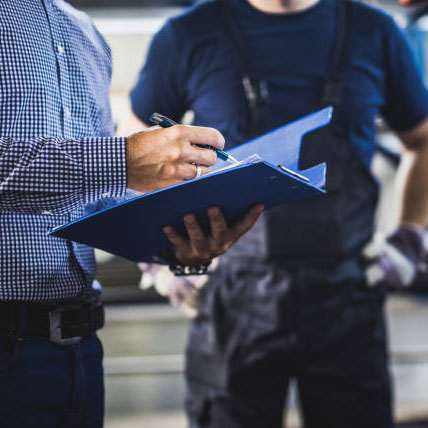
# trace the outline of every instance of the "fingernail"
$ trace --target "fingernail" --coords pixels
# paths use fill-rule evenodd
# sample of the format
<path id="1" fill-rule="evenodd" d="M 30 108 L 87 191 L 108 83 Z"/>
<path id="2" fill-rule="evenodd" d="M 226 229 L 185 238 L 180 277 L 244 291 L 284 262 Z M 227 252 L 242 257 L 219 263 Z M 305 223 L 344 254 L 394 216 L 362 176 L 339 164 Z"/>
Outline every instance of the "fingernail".
<path id="1" fill-rule="evenodd" d="M 225 139 L 223 135 L 219 132 L 218 133 L 218 140 L 217 140 L 219 144 L 219 146 L 222 150 L 224 148 L 225 144 Z"/>
<path id="2" fill-rule="evenodd" d="M 195 223 L 195 217 L 191 214 L 186 214 L 184 217 L 184 221 L 189 224 L 191 224 Z"/>
<path id="3" fill-rule="evenodd" d="M 208 210 L 208 215 L 213 216 L 218 216 L 220 213 L 220 209 L 217 207 L 210 207 Z"/>
<path id="4" fill-rule="evenodd" d="M 163 228 L 163 232 L 166 234 L 170 234 L 172 232 L 172 228 L 169 226 L 167 226 Z"/>

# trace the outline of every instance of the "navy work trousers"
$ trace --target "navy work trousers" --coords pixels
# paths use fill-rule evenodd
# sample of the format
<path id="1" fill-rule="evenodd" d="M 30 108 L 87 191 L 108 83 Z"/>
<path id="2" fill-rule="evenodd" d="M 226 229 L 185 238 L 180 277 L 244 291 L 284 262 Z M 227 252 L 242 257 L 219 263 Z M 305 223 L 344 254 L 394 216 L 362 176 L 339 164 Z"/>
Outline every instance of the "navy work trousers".
<path id="1" fill-rule="evenodd" d="M 95 336 L 82 339 L 78 344 L 65 346 L 56 345 L 43 338 L 35 338 L 17 339 L 4 333 L 0 333 L 0 427 L 11 428 L 58 428 L 62 427 L 99 428 L 103 427 L 104 407 L 104 391 L 102 362 L 103 352 L 99 339 Z"/>
<path id="2" fill-rule="evenodd" d="M 283 414 L 289 381 L 292 377 L 297 381 L 299 400 L 305 428 L 393 428 L 383 308 L 384 290 L 380 287 L 370 289 L 361 281 L 344 281 L 305 266 L 292 275 L 283 269 L 267 265 L 232 263 L 213 274 L 201 297 L 201 314 L 192 322 L 187 352 L 187 380 L 188 386 L 187 409 L 191 428 L 279 428 L 283 426 Z M 351 263 L 342 270 L 348 273 L 352 267 Z"/>

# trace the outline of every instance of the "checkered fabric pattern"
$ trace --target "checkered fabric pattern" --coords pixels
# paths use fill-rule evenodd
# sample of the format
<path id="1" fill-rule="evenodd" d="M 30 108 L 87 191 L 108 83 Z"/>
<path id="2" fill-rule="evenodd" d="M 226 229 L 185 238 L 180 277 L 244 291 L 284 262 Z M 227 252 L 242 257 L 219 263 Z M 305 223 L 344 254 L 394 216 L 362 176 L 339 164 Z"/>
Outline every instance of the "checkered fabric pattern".
<path id="1" fill-rule="evenodd" d="M 58 302 L 70 299 L 89 299 L 92 295 L 95 266 L 93 250 L 85 246 L 49 236 L 46 233 L 54 227 L 79 217 L 97 205 L 85 205 L 106 197 L 123 197 L 126 187 L 126 140 L 114 137 L 108 94 L 111 74 L 111 59 L 110 50 L 87 16 L 62 0 L 0 0 L 0 301 Z"/>

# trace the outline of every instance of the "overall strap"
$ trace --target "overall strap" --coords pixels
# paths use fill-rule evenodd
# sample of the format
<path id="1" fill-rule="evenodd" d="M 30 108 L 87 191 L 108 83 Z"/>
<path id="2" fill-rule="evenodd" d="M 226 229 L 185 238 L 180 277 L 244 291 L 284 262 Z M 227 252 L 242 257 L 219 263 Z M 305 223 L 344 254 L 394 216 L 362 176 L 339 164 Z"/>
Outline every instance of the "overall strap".
<path id="1" fill-rule="evenodd" d="M 321 108 L 332 105 L 334 107 L 333 124 L 337 127 L 337 121 L 335 120 L 338 116 L 338 112 L 343 107 L 345 75 L 345 70 L 347 55 L 347 42 L 348 34 L 347 30 L 348 18 L 349 0 L 336 0 L 336 27 L 334 43 L 321 94 L 320 105 Z"/>
<path id="2" fill-rule="evenodd" d="M 251 66 L 250 56 L 244 41 L 242 35 L 233 19 L 227 0 L 217 0 L 219 6 L 224 28 L 235 51 L 234 60 L 242 78 L 242 82 L 249 113 L 250 120 L 254 120 L 254 128 L 260 130 L 266 127 L 266 122 L 269 124 L 269 114 L 268 110 L 269 102 L 269 96 L 267 84 L 257 73 Z M 336 29 L 334 43 L 324 82 L 321 93 L 320 107 L 324 107 L 329 105 L 333 105 L 335 109 L 334 119 L 337 116 L 337 111 L 340 110 L 343 104 L 343 92 L 345 77 L 347 31 L 347 12 L 349 0 L 337 0 L 336 13 Z M 260 121 L 265 122 L 261 125 Z"/>
<path id="3" fill-rule="evenodd" d="M 220 14 L 225 32 L 231 42 L 235 54 L 234 57 L 235 64 L 241 76 L 243 89 L 245 96 L 248 113 L 249 131 L 247 137 L 252 138 L 257 136 L 272 129 L 270 117 L 268 88 L 266 83 L 255 71 L 251 66 L 250 56 L 248 52 L 242 36 L 233 19 L 227 0 L 217 0 L 220 10 Z"/>
<path id="4" fill-rule="evenodd" d="M 230 8 L 228 5 L 228 0 L 217 0 L 219 7 L 224 28 L 232 43 L 235 51 L 236 56 L 234 58 L 241 74 L 249 78 L 258 78 L 251 66 L 250 57 L 242 36 L 231 14 Z"/>

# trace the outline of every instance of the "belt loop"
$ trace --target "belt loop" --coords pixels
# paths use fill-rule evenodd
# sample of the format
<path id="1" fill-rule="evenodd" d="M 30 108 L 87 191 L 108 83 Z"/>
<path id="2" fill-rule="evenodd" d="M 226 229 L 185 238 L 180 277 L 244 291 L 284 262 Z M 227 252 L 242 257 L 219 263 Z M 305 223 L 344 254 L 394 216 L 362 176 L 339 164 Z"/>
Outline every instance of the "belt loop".
<path id="1" fill-rule="evenodd" d="M 88 324 L 89 322 L 88 329 L 89 333 L 91 334 L 95 331 L 96 313 L 96 305 L 92 303 L 88 305 L 88 313 L 89 311 Z"/>

